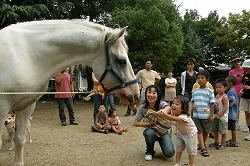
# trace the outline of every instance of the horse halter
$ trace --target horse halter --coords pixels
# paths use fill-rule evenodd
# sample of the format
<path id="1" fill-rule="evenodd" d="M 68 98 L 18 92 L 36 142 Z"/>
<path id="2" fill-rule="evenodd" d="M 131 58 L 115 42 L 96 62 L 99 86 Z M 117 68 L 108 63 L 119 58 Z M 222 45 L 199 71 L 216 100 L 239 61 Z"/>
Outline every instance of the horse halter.
<path id="1" fill-rule="evenodd" d="M 106 63 L 106 68 L 104 72 L 99 80 L 99 82 L 100 82 L 102 86 L 105 91 L 105 92 L 109 92 L 117 90 L 136 83 L 139 81 L 137 79 L 131 80 L 133 81 L 126 82 L 114 71 L 111 64 L 110 63 L 109 47 L 109 43 L 107 43 L 109 42 L 105 43 L 105 47 Z M 120 85 L 115 86 L 109 89 L 104 88 L 103 84 L 102 83 L 102 82 L 106 76 L 109 71 L 110 71 L 120 83 Z"/>

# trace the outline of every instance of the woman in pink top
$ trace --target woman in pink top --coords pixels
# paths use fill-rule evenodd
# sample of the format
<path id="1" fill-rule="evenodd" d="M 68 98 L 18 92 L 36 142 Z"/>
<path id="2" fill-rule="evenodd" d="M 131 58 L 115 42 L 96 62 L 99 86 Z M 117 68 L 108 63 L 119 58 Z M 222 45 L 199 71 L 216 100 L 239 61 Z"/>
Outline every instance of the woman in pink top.
<path id="1" fill-rule="evenodd" d="M 241 58 L 237 56 L 235 56 L 231 61 L 231 62 L 233 65 L 233 70 L 232 68 L 229 72 L 229 76 L 233 76 L 236 77 L 237 81 L 235 85 L 234 84 L 234 88 L 236 91 L 238 99 L 238 106 L 240 102 L 240 91 L 243 87 L 243 84 L 241 82 L 244 72 L 244 70 L 242 66 L 241 65 L 242 58 Z M 238 114 L 238 118 L 236 122 L 236 129 L 239 129 L 240 128 L 239 121 L 239 116 Z M 238 113 L 239 115 L 239 110 Z"/>
<path id="2" fill-rule="evenodd" d="M 238 99 L 239 97 L 240 99 L 240 93 L 239 93 L 242 88 L 243 88 L 243 84 L 241 82 L 244 72 L 244 70 L 241 65 L 241 62 L 242 58 L 236 57 L 234 57 L 231 61 L 231 62 L 233 65 L 233 69 L 229 71 L 229 76 L 235 76 L 237 80 L 236 84 L 235 84 L 234 88 L 236 91 Z"/>

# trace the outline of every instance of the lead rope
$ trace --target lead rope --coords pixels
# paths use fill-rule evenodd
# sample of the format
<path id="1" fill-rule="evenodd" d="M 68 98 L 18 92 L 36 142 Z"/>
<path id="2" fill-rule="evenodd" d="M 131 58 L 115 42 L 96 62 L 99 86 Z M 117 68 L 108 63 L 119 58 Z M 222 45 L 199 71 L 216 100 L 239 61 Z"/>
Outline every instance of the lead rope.
<path id="1" fill-rule="evenodd" d="M 0 92 L 0 95 L 23 95 L 30 94 L 28 95 L 32 94 L 30 95 L 35 94 L 73 94 L 71 93 L 77 94 L 92 93 L 92 91 L 88 92 Z"/>

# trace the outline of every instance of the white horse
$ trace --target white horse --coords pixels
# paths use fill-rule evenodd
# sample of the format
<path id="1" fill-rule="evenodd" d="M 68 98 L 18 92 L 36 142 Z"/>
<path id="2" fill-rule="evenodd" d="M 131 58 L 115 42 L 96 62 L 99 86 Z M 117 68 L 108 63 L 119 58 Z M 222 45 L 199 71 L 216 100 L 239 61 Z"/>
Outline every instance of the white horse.
<path id="1" fill-rule="evenodd" d="M 14 24 L 0 30 L 0 92 L 44 92 L 47 90 L 49 79 L 56 73 L 76 64 L 86 64 L 93 67 L 96 77 L 100 79 L 100 82 L 104 82 L 124 103 L 133 104 L 138 99 L 139 91 L 138 85 L 127 54 L 128 48 L 124 40 L 124 34 L 127 28 L 119 29 L 113 29 L 100 25 L 81 20 L 46 20 L 42 21 L 36 21 Z M 14 161 L 14 165 L 24 165 L 23 156 L 24 145 L 26 140 L 25 133 L 25 126 L 35 107 L 36 103 L 43 94 L 34 94 L 30 95 L 26 94 L 0 94 L 0 103 L 1 107 L 0 114 L 0 149 L 2 144 L 2 139 L 1 139 L 4 121 L 8 112 L 15 111 L 16 115 L 15 155 Z"/>

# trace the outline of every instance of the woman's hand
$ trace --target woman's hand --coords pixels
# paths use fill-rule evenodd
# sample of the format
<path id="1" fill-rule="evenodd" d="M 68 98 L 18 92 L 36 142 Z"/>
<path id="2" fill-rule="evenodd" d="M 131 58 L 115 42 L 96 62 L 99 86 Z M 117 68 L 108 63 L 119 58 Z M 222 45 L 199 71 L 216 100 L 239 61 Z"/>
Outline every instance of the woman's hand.
<path id="1" fill-rule="evenodd" d="M 165 113 L 161 110 L 160 111 L 154 112 L 153 115 L 157 118 L 161 118 Z"/>
<path id="2" fill-rule="evenodd" d="M 155 125 L 157 121 L 157 118 L 153 118 L 149 123 L 151 127 L 152 126 Z"/>

